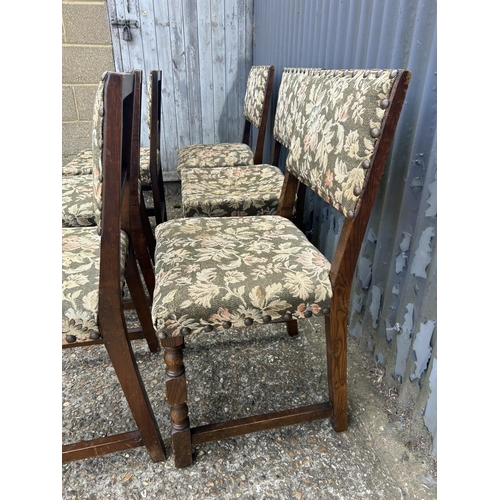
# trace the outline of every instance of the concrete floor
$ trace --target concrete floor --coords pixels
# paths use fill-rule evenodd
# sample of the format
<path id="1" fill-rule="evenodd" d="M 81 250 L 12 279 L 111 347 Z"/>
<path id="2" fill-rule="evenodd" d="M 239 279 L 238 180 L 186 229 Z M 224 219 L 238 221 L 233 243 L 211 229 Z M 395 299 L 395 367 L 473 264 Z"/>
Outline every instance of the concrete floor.
<path id="1" fill-rule="evenodd" d="M 194 446 L 194 463 L 190 468 L 174 469 L 169 440 L 170 424 L 163 383 L 165 367 L 161 353 L 150 354 L 144 341 L 133 342 L 139 367 L 167 446 L 168 460 L 162 463 L 152 463 L 144 447 L 62 465 L 62 499 L 132 499 L 155 498 L 182 499 L 262 499 L 437 499 L 437 477 L 436 462 L 431 456 L 431 436 L 419 434 L 394 403 L 390 388 L 385 387 L 376 365 L 350 337 L 348 348 L 348 374 L 349 430 L 336 434 L 328 420 L 297 425 Z M 231 330 L 187 339 L 184 354 L 188 387 L 190 418 L 193 426 L 305 404 L 326 401 L 324 319 L 316 318 L 300 322 L 300 336 L 293 338 L 287 336 L 284 325 L 262 326 Z M 121 432 L 136 428 L 103 345 L 62 351 L 63 383 L 63 443 L 93 438 L 108 432 Z M 170 206 L 170 217 L 179 216 L 180 211 Z"/>

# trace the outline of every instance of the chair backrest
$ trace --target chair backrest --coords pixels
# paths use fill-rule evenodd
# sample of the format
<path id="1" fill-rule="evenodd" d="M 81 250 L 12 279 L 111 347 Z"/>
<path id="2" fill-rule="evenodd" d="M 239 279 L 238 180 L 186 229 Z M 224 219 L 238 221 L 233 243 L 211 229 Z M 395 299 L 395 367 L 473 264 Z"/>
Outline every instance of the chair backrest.
<path id="1" fill-rule="evenodd" d="M 147 102 L 147 118 L 149 138 L 149 152 L 151 188 L 153 196 L 154 206 L 152 211 L 156 220 L 156 224 L 160 224 L 166 220 L 166 210 L 160 150 L 161 138 L 161 102 L 162 70 L 150 70 L 148 81 Z"/>
<path id="2" fill-rule="evenodd" d="M 274 66 L 270 66 L 253 66 L 250 71 L 248 78 L 244 101 L 244 109 L 245 125 L 243 134 L 242 143 L 249 145 L 250 141 L 250 137 L 251 125 L 254 125 L 258 130 L 254 154 L 254 164 L 262 164 L 263 150 L 271 95 L 274 76 Z"/>
<path id="3" fill-rule="evenodd" d="M 286 168 L 298 179 L 347 217 L 351 219 L 355 217 L 375 161 L 379 154 L 382 132 L 384 140 L 391 143 L 394 130 L 386 130 L 386 123 L 394 105 L 394 100 L 402 79 L 406 79 L 408 72 L 393 70 L 313 70 L 303 73 L 308 77 L 300 82 L 302 92 L 306 97 L 295 110 L 290 110 L 288 120 L 293 128 L 289 154 L 286 163 Z"/>
<path id="4" fill-rule="evenodd" d="M 106 72 L 99 84 L 95 99 L 92 141 L 94 195 L 96 207 L 97 231 L 101 236 L 100 255 L 99 308 L 114 309 L 119 313 L 122 306 L 121 286 L 122 274 L 121 269 L 125 267 L 124 256 L 121 251 L 121 229 L 127 229 L 130 197 L 130 172 L 132 153 L 132 136 L 133 132 L 135 75 L 131 73 Z"/>
<path id="5" fill-rule="evenodd" d="M 285 179 L 278 209 L 279 214 L 291 219 L 298 186 L 307 186 L 346 217 L 333 259 L 330 278 L 335 287 L 340 286 L 345 292 L 344 300 L 338 300 L 345 313 L 348 309 L 350 287 L 362 242 L 411 77 L 411 72 L 403 70 L 324 70 L 312 69 L 289 73 L 291 79 L 296 79 L 287 83 L 290 89 L 305 97 L 300 99 L 284 113 L 282 119 L 289 123 L 279 125 L 290 145 L 286 163 Z"/>

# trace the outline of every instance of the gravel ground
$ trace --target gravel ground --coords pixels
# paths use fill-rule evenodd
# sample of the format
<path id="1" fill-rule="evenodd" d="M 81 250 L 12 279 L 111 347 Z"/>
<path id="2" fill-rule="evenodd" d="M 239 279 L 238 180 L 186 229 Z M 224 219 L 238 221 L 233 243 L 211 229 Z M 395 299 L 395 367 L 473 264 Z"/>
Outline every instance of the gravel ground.
<path id="1" fill-rule="evenodd" d="M 384 385 L 375 365 L 350 338 L 348 349 L 349 430 L 337 434 L 327 419 L 194 446 L 194 465 L 184 469 L 174 468 L 169 438 L 170 424 L 164 389 L 164 364 L 161 353 L 150 354 L 144 341 L 133 341 L 140 370 L 166 443 L 168 458 L 164 463 L 151 463 L 145 447 L 62 465 L 62 499 L 132 499 L 155 498 L 182 499 L 262 499 L 437 499 L 437 477 L 436 462 L 432 457 L 430 435 L 417 435 L 401 414 L 394 411 L 392 394 Z M 300 335 L 292 339 L 287 335 L 284 325 L 266 325 L 226 331 L 187 339 L 184 353 L 191 425 L 197 425 L 327 400 L 324 322 L 321 317 L 300 322 Z M 134 429 L 135 425 L 103 345 L 62 351 L 63 387 L 63 443 Z M 170 218 L 181 214 L 173 205 L 175 197 L 168 208 Z M 133 314 L 127 312 L 127 318 L 132 324 L 135 320 Z"/>

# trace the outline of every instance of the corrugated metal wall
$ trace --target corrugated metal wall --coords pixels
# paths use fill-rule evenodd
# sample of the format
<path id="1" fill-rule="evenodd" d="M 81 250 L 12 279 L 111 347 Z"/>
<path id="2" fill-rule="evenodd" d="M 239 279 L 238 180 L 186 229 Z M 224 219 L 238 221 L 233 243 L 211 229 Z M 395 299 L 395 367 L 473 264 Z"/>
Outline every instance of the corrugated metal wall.
<path id="1" fill-rule="evenodd" d="M 436 451 L 436 372 L 437 364 L 436 267 L 437 263 L 436 146 L 436 0 L 254 0 L 254 47 L 253 64 L 274 64 L 276 68 L 266 153 L 269 159 L 274 112 L 283 67 L 318 67 L 340 69 L 369 68 L 404 68 L 412 71 L 413 75 L 393 146 L 359 259 L 351 299 L 350 333 L 385 368 L 387 381 L 399 389 L 399 403 L 411 409 L 414 422 L 424 424 L 433 436 Z M 310 192 L 308 198 L 307 230 L 310 239 L 330 258 L 342 223 L 338 214 Z"/>

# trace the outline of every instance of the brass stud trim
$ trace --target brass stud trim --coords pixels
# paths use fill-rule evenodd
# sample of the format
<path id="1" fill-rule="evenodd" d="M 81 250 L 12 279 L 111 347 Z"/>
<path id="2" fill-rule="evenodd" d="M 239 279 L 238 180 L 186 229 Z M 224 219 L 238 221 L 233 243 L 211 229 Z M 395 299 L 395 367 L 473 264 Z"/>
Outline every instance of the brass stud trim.
<path id="1" fill-rule="evenodd" d="M 99 226 L 98 225 L 96 231 L 99 236 L 103 235 L 102 234 L 102 228 Z"/>
<path id="2" fill-rule="evenodd" d="M 355 196 L 359 196 L 361 194 L 362 190 L 359 186 L 358 186 L 354 187 L 354 188 L 353 192 Z"/>
<path id="3" fill-rule="evenodd" d="M 370 166 L 370 161 L 368 160 L 364 160 L 361 165 L 363 169 L 368 169 Z"/>
<path id="4" fill-rule="evenodd" d="M 307 310 L 304 312 L 304 316 L 307 318 L 313 317 L 312 316 L 313 314 L 311 310 Z"/>
<path id="5" fill-rule="evenodd" d="M 330 308 L 327 307 L 322 309 L 322 314 L 326 316 L 327 315 L 330 313 Z"/>
<path id="6" fill-rule="evenodd" d="M 374 138 L 378 138 L 380 134 L 380 130 L 377 128 L 373 128 L 370 133 L 370 135 Z"/>
<path id="7" fill-rule="evenodd" d="M 251 318 L 245 318 L 244 323 L 247 326 L 249 326 L 253 324 L 254 320 Z"/>
<path id="8" fill-rule="evenodd" d="M 271 317 L 270 315 L 265 315 L 264 317 L 263 315 L 263 319 L 262 317 L 264 323 L 270 323 L 272 318 Z"/>
<path id="9" fill-rule="evenodd" d="M 352 220 L 354 217 L 354 212 L 351 210 L 350 209 L 347 213 L 347 218 Z"/>
<path id="10" fill-rule="evenodd" d="M 365 70 L 364 74 L 363 75 L 364 78 L 368 77 L 370 75 L 371 71 L 369 70 Z"/>
<path id="11" fill-rule="evenodd" d="M 225 321 L 222 325 L 224 329 L 228 329 L 231 328 L 232 324 L 230 321 Z"/>
<path id="12" fill-rule="evenodd" d="M 191 328 L 187 327 L 182 327 L 180 333 L 183 335 L 187 335 L 191 333 Z"/>
<path id="13" fill-rule="evenodd" d="M 207 332 L 212 332 L 213 330 L 213 326 L 211 325 L 205 325 L 204 327 L 204 331 Z"/>
<path id="14" fill-rule="evenodd" d="M 102 117 L 103 117 L 105 112 L 104 111 L 104 107 L 102 106 L 100 106 L 98 112 L 99 116 Z"/>
<path id="15" fill-rule="evenodd" d="M 284 316 L 284 319 L 287 321 L 291 321 L 293 318 L 292 314 L 288 313 L 287 312 Z"/>
<path id="16" fill-rule="evenodd" d="M 66 340 L 68 343 L 72 343 L 76 342 L 76 336 L 72 335 L 68 335 L 70 334 L 66 335 Z"/>
<path id="17" fill-rule="evenodd" d="M 390 75 L 391 78 L 395 78 L 398 74 L 398 71 L 397 70 L 393 70 Z"/>
<path id="18" fill-rule="evenodd" d="M 380 108 L 383 109 L 387 109 L 389 107 L 390 101 L 387 99 L 383 99 L 380 103 Z"/>

